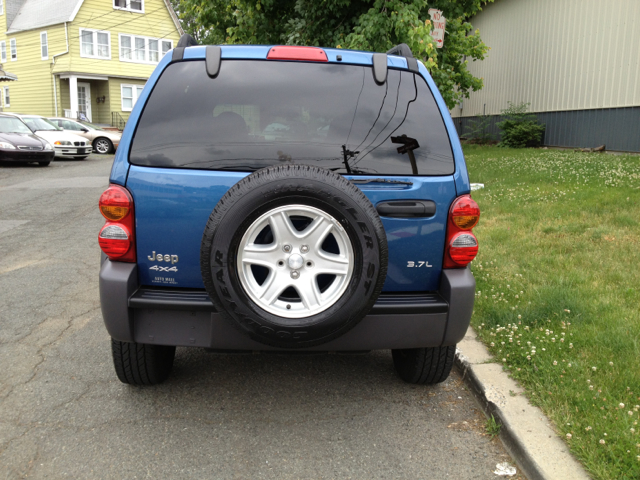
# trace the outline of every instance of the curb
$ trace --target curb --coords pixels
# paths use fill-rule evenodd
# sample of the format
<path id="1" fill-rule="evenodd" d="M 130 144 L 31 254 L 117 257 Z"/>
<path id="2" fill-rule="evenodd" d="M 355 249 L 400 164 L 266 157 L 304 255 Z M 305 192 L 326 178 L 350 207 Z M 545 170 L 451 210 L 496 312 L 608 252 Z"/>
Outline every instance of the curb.
<path id="1" fill-rule="evenodd" d="M 531 405 L 524 395 L 524 390 L 504 372 L 502 366 L 496 363 L 484 345 L 477 339 L 474 330 L 470 326 L 465 337 L 458 345 L 455 362 L 464 380 L 476 396 L 486 416 L 492 415 L 501 425 L 500 437 L 507 451 L 516 462 L 521 472 L 530 480 L 586 480 L 591 479 L 582 466 L 571 454 L 563 440 L 556 434 L 550 421 L 539 408 Z"/>

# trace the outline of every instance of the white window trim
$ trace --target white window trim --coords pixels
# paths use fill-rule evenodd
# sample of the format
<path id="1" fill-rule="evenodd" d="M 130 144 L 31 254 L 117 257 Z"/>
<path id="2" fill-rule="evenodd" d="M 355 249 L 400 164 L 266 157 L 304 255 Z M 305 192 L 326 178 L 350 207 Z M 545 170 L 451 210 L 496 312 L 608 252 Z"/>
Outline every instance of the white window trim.
<path id="1" fill-rule="evenodd" d="M 5 107 L 10 107 L 10 103 L 6 103 L 7 95 L 8 90 L 9 92 L 9 87 L 5 86 L 3 89 L 2 94 L 3 92 L 3 97 L 2 101 L 3 101 Z M 10 101 L 10 97 L 9 95 L 9 99 Z"/>
<path id="2" fill-rule="evenodd" d="M 136 13 L 145 13 L 145 4 L 144 0 L 141 0 L 142 8 L 141 10 L 132 9 L 129 7 L 119 7 L 115 5 L 115 0 L 113 0 L 113 8 L 117 10 L 119 10 Z M 130 0 L 126 0 L 126 3 L 130 5 Z"/>
<path id="3" fill-rule="evenodd" d="M 0 15 L 3 15 L 4 13 L 4 7 L 3 0 L 0 0 Z"/>
<path id="4" fill-rule="evenodd" d="M 6 63 L 7 59 L 7 48 L 6 41 L 1 41 L 0 44 L 0 63 Z"/>
<path id="5" fill-rule="evenodd" d="M 48 60 L 49 57 L 48 52 L 48 35 L 47 31 L 42 31 L 44 32 L 40 32 L 40 42 L 41 56 L 41 60 Z M 46 56 L 42 56 L 42 47 L 46 45 L 47 54 Z M 45 41 L 43 44 L 43 35 L 45 37 Z"/>
<path id="6" fill-rule="evenodd" d="M 131 112 L 135 106 L 138 99 L 137 88 L 143 88 L 145 85 L 131 84 L 121 84 L 121 110 L 124 112 Z M 123 104 L 123 98 L 124 100 L 123 91 L 125 87 L 132 87 L 132 108 L 125 108 Z"/>
<path id="7" fill-rule="evenodd" d="M 111 33 L 108 31 L 91 29 L 89 28 L 79 28 L 79 36 L 80 56 L 83 58 L 92 58 L 102 60 L 111 60 L 112 56 L 111 51 Z M 94 52 L 96 52 L 94 55 L 89 55 L 83 54 L 82 47 L 82 31 L 92 32 L 93 36 L 94 46 Z M 97 56 L 97 51 L 98 46 L 97 39 L 97 33 L 106 33 L 108 36 L 109 53 L 108 57 Z"/>
<path id="8" fill-rule="evenodd" d="M 119 33 L 119 44 L 118 49 L 120 61 L 125 62 L 142 64 L 157 65 L 163 57 L 162 48 L 162 42 L 170 42 L 171 46 L 170 50 L 173 49 L 173 40 L 165 38 L 146 37 L 141 35 Z M 155 62 L 147 60 L 144 61 L 135 59 L 135 51 L 137 50 L 135 47 L 135 38 L 141 38 L 145 39 L 145 58 L 149 58 L 149 40 L 154 40 L 158 42 L 158 62 Z M 123 36 L 131 38 L 131 47 L 132 59 L 127 59 L 122 56 L 122 38 Z"/>
<path id="9" fill-rule="evenodd" d="M 16 61 L 17 59 L 17 42 L 15 38 L 11 38 L 10 41 L 9 57 L 11 61 Z M 13 58 L 13 46 L 15 46 L 16 58 Z"/>

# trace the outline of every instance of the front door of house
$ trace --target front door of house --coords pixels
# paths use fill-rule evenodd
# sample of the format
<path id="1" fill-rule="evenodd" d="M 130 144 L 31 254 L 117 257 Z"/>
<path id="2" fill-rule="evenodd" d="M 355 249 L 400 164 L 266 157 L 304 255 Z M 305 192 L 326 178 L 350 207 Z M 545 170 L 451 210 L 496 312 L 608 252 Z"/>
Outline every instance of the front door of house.
<path id="1" fill-rule="evenodd" d="M 91 103 L 90 84 L 78 82 L 77 86 L 78 90 L 78 118 L 82 120 L 81 114 L 85 116 L 87 121 L 92 122 L 91 107 Z"/>

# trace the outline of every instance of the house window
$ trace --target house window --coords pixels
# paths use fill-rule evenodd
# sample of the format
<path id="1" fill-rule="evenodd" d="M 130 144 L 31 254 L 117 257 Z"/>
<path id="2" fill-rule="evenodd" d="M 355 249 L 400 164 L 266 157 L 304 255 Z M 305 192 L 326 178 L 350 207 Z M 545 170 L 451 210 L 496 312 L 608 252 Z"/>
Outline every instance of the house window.
<path id="1" fill-rule="evenodd" d="M 17 50 L 16 39 L 14 38 L 15 39 L 10 39 L 11 60 L 12 61 L 18 60 L 17 59 Z"/>
<path id="2" fill-rule="evenodd" d="M 134 105 L 141 94 L 143 89 L 143 85 L 133 85 L 121 84 L 122 111 L 128 112 L 132 111 Z"/>
<path id="3" fill-rule="evenodd" d="M 10 102 L 9 87 L 4 87 L 4 105 L 5 107 L 9 107 L 10 106 Z"/>
<path id="4" fill-rule="evenodd" d="M 164 40 L 162 42 L 162 56 L 164 56 L 167 52 L 173 48 L 172 45 L 172 41 L 168 41 Z"/>
<path id="5" fill-rule="evenodd" d="M 48 60 L 48 41 L 47 32 L 41 32 L 40 36 L 41 42 L 41 59 L 44 60 Z"/>
<path id="6" fill-rule="evenodd" d="M 4 14 L 4 9 L 3 0 L 0 0 L 0 15 Z"/>
<path id="7" fill-rule="evenodd" d="M 162 40 L 154 38 L 120 34 L 120 60 L 123 61 L 138 63 L 157 64 L 162 56 L 172 48 L 174 43 L 170 40 Z"/>
<path id="8" fill-rule="evenodd" d="M 7 54 L 6 45 L 6 41 L 2 41 L 1 43 L 0 41 L 0 61 L 1 63 L 5 63 L 7 60 Z"/>
<path id="9" fill-rule="evenodd" d="M 93 30 L 80 29 L 81 57 L 105 59 L 111 59 L 110 46 L 110 33 Z"/>
<path id="10" fill-rule="evenodd" d="M 115 9 L 119 9 L 131 11 L 136 12 L 144 13 L 144 0 L 113 0 L 114 2 L 113 4 Z"/>

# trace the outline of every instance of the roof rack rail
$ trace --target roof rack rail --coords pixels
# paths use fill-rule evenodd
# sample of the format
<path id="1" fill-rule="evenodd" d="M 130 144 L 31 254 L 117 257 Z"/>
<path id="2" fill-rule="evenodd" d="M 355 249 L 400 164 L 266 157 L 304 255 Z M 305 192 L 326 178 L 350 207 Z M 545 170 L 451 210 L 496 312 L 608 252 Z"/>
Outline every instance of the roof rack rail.
<path id="1" fill-rule="evenodd" d="M 394 55 L 404 57 L 406 58 L 408 70 L 415 73 L 419 72 L 418 63 L 414 57 L 410 48 L 407 44 L 402 43 L 386 51 L 387 55 Z"/>
<path id="2" fill-rule="evenodd" d="M 410 58 L 414 58 L 412 52 L 410 48 L 407 44 L 403 43 L 397 45 L 386 52 L 389 55 L 393 55 L 405 57 Z"/>
<path id="3" fill-rule="evenodd" d="M 186 33 L 181 36 L 177 45 L 177 47 L 184 47 L 195 46 L 199 45 L 197 41 L 190 35 Z"/>

